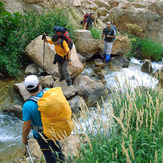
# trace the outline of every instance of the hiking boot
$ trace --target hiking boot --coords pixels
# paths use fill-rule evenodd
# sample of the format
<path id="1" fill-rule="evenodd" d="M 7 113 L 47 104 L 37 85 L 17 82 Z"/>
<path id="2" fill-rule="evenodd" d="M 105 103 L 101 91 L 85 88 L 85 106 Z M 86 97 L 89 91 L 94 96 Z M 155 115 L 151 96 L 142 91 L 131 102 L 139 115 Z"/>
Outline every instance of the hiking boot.
<path id="1" fill-rule="evenodd" d="M 71 86 L 72 85 L 72 81 L 71 80 L 67 80 L 69 81 L 66 81 L 68 86 Z"/>
<path id="2" fill-rule="evenodd" d="M 63 75 L 62 77 L 59 78 L 59 82 L 63 81 L 65 79 Z"/>

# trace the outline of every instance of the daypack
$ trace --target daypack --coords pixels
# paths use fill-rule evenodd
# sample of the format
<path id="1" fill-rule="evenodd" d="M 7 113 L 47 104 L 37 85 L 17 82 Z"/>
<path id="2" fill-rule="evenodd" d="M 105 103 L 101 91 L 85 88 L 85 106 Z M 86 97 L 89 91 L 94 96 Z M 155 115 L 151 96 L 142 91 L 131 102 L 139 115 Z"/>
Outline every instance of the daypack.
<path id="1" fill-rule="evenodd" d="M 67 30 L 67 28 L 56 26 L 54 26 L 53 31 L 54 31 L 58 32 L 56 33 L 59 37 L 60 38 L 66 41 L 70 50 L 72 49 L 73 45 L 73 43 L 71 39 Z M 61 45 L 63 49 L 63 41 L 61 44 Z"/>
<path id="2" fill-rule="evenodd" d="M 67 137 L 71 134 L 73 125 L 71 119 L 71 114 L 72 112 L 68 102 L 67 101 L 61 89 L 61 87 L 55 87 L 43 92 L 45 93 L 43 95 L 41 98 L 35 96 L 31 96 L 28 100 L 31 100 L 36 102 L 38 106 L 38 110 L 39 110 L 41 114 L 41 118 L 43 127 L 43 133 L 50 139 L 55 140 L 59 140 L 63 139 Z"/>
<path id="3" fill-rule="evenodd" d="M 116 27 L 113 25 L 111 25 L 111 29 L 112 27 L 115 31 L 116 33 Z M 115 37 L 114 39 L 113 37 L 113 41 L 117 38 Z"/>
<path id="4" fill-rule="evenodd" d="M 85 23 L 88 17 L 89 18 L 90 17 L 90 13 L 88 13 L 84 15 L 83 21 L 81 21 L 81 24 L 85 24 Z"/>

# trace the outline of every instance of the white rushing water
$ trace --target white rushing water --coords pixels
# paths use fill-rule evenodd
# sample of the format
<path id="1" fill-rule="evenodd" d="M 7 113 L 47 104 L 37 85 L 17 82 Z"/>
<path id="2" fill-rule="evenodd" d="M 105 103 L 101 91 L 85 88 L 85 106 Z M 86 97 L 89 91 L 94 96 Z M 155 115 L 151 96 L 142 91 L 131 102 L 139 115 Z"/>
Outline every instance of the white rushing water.
<path id="1" fill-rule="evenodd" d="M 112 90 L 119 90 L 123 91 L 128 88 L 132 89 L 138 87 L 138 86 L 142 86 L 151 88 L 155 88 L 158 83 L 158 80 L 147 73 L 145 73 L 141 72 L 141 66 L 144 64 L 140 61 L 142 60 L 138 60 L 135 58 L 131 58 L 129 68 L 122 68 L 121 71 L 110 71 L 109 68 L 106 67 L 104 71 L 105 71 L 105 74 L 104 74 L 106 82 L 106 87 L 107 87 Z M 93 109 L 94 108 L 90 109 L 89 118 L 87 121 L 83 121 L 82 118 L 79 118 L 79 120 L 84 131 L 86 131 L 86 126 L 90 126 L 89 129 L 90 131 L 91 129 L 91 120 L 93 123 L 93 115 L 92 113 Z M 153 72 L 158 71 L 156 70 L 160 69 L 163 65 L 161 61 L 159 62 L 152 62 L 152 64 Z M 83 71 L 83 75 L 91 76 L 90 75 L 93 70 L 92 68 L 88 67 Z M 102 117 L 103 121 L 107 121 L 108 117 L 106 117 L 106 113 L 105 115 L 104 113 Z M 110 111 L 108 103 L 105 103 L 106 107 L 108 110 L 109 113 Z M 80 125 L 77 125 L 77 126 L 80 132 Z M 104 109 L 105 108 L 101 108 L 102 112 Z M 97 118 L 97 114 L 95 113 L 94 114 Z M 97 108 L 94 109 L 97 110 Z"/>

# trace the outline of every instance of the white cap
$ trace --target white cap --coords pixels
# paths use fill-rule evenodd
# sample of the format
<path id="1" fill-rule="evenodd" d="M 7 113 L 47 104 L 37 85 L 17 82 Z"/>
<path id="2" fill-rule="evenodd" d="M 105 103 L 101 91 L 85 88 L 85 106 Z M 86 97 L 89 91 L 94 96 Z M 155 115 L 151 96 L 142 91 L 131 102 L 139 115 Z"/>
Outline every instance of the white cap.
<path id="1" fill-rule="evenodd" d="M 27 90 L 32 90 L 36 88 L 38 86 L 39 82 L 38 77 L 35 75 L 30 75 L 26 77 L 25 80 L 25 86 Z"/>

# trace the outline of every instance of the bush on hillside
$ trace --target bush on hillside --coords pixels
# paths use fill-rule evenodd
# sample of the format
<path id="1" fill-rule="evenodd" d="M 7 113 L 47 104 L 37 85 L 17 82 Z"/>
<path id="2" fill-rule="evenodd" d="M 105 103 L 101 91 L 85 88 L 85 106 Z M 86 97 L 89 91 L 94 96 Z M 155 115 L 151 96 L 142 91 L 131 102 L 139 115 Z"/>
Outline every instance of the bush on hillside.
<path id="1" fill-rule="evenodd" d="M 25 54 L 25 49 L 28 44 L 34 39 L 38 36 L 44 33 L 45 33 L 50 36 L 54 34 L 52 30 L 55 24 L 56 25 L 61 26 L 67 28 L 71 38 L 73 38 L 74 24 L 73 26 L 68 18 L 68 15 L 60 8 L 54 8 L 56 9 L 45 11 L 44 11 L 40 14 L 39 15 L 33 11 L 29 11 L 26 15 L 21 15 L 18 13 L 12 14 L 8 12 L 4 11 L 0 13 L 1 20 L 0 21 L 0 46 L 3 47 L 0 51 L 0 71 L 5 74 L 8 75 L 16 77 L 20 75 L 20 69 L 23 63 L 27 62 L 27 57 Z M 1 3 L 0 2 L 0 7 L 3 8 L 3 4 Z"/>
<path id="2" fill-rule="evenodd" d="M 163 48 L 160 44 L 156 43 L 153 41 L 149 39 L 132 38 L 131 41 L 131 46 L 130 51 L 127 55 L 126 53 L 127 58 L 134 57 L 138 58 L 139 59 L 149 59 L 157 61 L 162 59 L 163 55 Z"/>
<path id="3" fill-rule="evenodd" d="M 95 28 L 90 28 L 90 31 L 94 39 L 101 39 L 101 31 Z"/>

